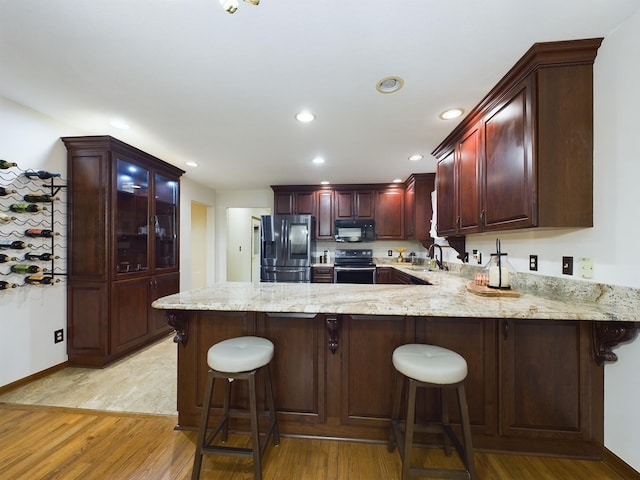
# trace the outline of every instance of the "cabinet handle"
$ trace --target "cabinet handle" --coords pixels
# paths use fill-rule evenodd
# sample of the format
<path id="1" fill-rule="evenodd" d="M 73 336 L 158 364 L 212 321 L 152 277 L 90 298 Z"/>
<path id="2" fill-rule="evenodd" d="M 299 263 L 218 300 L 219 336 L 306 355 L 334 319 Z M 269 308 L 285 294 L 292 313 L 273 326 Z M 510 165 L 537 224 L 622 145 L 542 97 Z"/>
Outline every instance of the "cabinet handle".
<path id="1" fill-rule="evenodd" d="M 456 219 L 456 224 L 459 228 L 461 223 L 461 218 L 459 215 Z"/>
<path id="2" fill-rule="evenodd" d="M 507 339 L 509 335 L 510 331 L 510 327 L 509 322 L 508 320 L 504 320 L 503 327 L 503 331 L 504 339 Z"/>

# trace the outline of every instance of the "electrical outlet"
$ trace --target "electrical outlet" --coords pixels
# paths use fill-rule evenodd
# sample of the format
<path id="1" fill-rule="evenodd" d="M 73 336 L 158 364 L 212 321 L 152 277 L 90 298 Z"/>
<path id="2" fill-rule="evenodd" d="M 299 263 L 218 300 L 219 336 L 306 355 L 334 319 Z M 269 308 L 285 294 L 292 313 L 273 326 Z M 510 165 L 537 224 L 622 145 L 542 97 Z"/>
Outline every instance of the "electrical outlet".
<path id="1" fill-rule="evenodd" d="M 59 329 L 59 330 L 54 331 L 54 343 L 57 343 L 55 344 L 62 342 L 64 339 L 64 333 L 63 329 Z"/>
<path id="2" fill-rule="evenodd" d="M 593 278 L 593 266 L 592 259 L 583 257 L 578 259 L 578 270 L 580 278 Z"/>
<path id="3" fill-rule="evenodd" d="M 529 258 L 529 270 L 532 271 L 537 271 L 538 269 L 538 256 L 536 255 L 530 255 Z"/>
<path id="4" fill-rule="evenodd" d="M 563 256 L 562 259 L 562 274 L 569 275 L 573 275 L 573 257 L 567 256 Z"/>

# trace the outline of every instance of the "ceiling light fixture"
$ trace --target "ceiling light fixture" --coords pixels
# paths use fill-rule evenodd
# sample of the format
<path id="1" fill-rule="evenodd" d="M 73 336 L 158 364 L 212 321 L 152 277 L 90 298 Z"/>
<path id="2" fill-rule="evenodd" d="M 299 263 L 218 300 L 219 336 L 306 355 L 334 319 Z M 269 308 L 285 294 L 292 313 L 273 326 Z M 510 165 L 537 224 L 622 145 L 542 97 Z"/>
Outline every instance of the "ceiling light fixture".
<path id="1" fill-rule="evenodd" d="M 393 183 L 401 183 L 404 181 L 400 178 L 397 178 L 393 180 Z"/>
<path id="2" fill-rule="evenodd" d="M 395 76 L 390 76 L 382 79 L 376 84 L 376 90 L 381 93 L 386 94 L 394 93 L 401 89 L 404 85 L 404 81 L 402 78 Z"/>
<path id="3" fill-rule="evenodd" d="M 186 165 L 190 167 L 197 167 L 200 165 L 197 162 L 193 161 L 186 161 L 185 164 Z"/>
<path id="4" fill-rule="evenodd" d="M 312 161 L 312 163 L 317 164 L 321 164 L 325 163 L 325 162 L 324 158 L 320 157 L 315 157 Z"/>
<path id="5" fill-rule="evenodd" d="M 235 13 L 239 5 L 239 1 L 237 0 L 219 0 L 220 5 L 222 6 L 224 10 L 231 14 Z M 245 2 L 250 3 L 254 5 L 258 5 L 260 0 L 244 0 Z"/>
<path id="6" fill-rule="evenodd" d="M 461 108 L 452 108 L 442 112 L 439 116 L 440 119 L 447 120 L 454 119 L 460 117 L 464 112 L 465 111 Z"/>
<path id="7" fill-rule="evenodd" d="M 312 122 L 316 118 L 314 114 L 308 111 L 301 111 L 295 115 L 296 120 L 297 120 L 302 123 L 307 123 Z"/>
<path id="8" fill-rule="evenodd" d="M 128 124 L 124 121 L 119 119 L 115 119 L 110 122 L 111 126 L 118 129 L 125 130 L 129 129 L 130 128 Z"/>
<path id="9" fill-rule="evenodd" d="M 330 183 L 330 181 L 325 180 L 320 182 L 322 186 L 323 185 L 329 185 Z"/>
<path id="10" fill-rule="evenodd" d="M 407 158 L 411 161 L 417 161 L 423 159 L 423 155 L 419 154 L 414 154 L 410 156 Z"/>

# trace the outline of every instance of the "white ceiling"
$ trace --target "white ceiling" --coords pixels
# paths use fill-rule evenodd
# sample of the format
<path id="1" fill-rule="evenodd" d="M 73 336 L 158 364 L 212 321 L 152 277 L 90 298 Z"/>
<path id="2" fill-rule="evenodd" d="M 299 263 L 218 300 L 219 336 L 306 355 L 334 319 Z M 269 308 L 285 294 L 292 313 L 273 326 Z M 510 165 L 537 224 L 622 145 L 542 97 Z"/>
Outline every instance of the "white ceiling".
<path id="1" fill-rule="evenodd" d="M 109 134 L 187 170 L 189 178 L 217 189 L 264 188 L 273 184 L 295 184 L 388 182 L 415 173 L 436 171 L 431 152 L 458 122 L 438 120 L 438 113 L 449 107 L 457 106 L 472 109 L 534 42 L 605 36 L 640 7 L 639 0 L 315 0 L 263 0 L 258 7 L 242 1 L 236 14 L 227 14 L 215 0 L 0 0 L 0 94 L 90 134 Z M 378 79 L 394 74 L 404 78 L 405 86 L 395 94 L 380 95 L 375 88 Z M 310 108 L 318 117 L 311 125 L 294 121 L 295 112 Z M 128 121 L 131 130 L 116 130 L 108 124 L 115 117 Z M 422 161 L 410 162 L 407 158 L 414 153 L 426 155 Z M 320 154 L 327 162 L 316 167 L 310 161 Z M 201 165 L 193 170 L 183 164 L 189 159 Z"/>

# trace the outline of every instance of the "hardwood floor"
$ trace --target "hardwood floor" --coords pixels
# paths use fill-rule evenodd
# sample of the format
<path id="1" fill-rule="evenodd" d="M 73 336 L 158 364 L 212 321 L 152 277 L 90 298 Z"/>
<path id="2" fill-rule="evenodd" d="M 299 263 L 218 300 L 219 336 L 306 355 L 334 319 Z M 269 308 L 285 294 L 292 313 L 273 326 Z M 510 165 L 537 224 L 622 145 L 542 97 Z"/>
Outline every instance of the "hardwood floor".
<path id="1" fill-rule="evenodd" d="M 76 480 L 141 480 L 190 479 L 196 433 L 174 430 L 177 418 L 171 415 L 131 414 L 29 405 L 13 405 L 0 403 L 0 480 Z M 387 453 L 386 445 L 324 440 L 289 438 L 284 437 L 279 447 L 268 447 L 263 464 L 263 480 L 394 480 L 399 478 L 400 460 L 397 452 Z M 476 453 L 476 462 L 479 478 L 485 480 L 559 480 L 627 480 L 615 473 L 602 462 Z M 201 479 L 243 480 L 252 478 L 252 465 L 250 461 L 235 458 L 205 457 Z M 455 455 L 447 459 L 439 450 L 421 449 L 414 452 L 414 461 L 445 466 L 458 464 Z M 229 444 L 248 446 L 245 436 L 231 436 Z"/>

